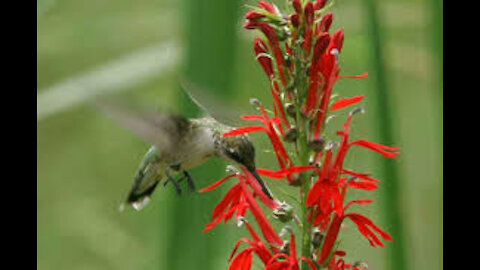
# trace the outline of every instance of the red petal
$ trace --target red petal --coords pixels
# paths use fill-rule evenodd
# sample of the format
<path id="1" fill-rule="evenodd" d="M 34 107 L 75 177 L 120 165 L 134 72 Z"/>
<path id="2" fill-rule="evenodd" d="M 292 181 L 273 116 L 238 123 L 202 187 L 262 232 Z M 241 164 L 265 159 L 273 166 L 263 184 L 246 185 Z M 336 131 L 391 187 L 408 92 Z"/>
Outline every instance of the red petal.
<path id="1" fill-rule="evenodd" d="M 322 250 L 319 262 L 323 263 L 330 253 L 337 238 L 340 229 L 340 225 L 341 225 L 343 219 L 337 215 L 335 215 L 329 230 L 325 238 L 324 244 Z"/>
<path id="2" fill-rule="evenodd" d="M 285 172 L 284 174 L 281 170 L 279 171 L 274 171 L 266 169 L 257 169 L 257 173 L 261 175 L 271 177 L 269 178 L 279 179 L 283 179 L 285 176 Z"/>
<path id="3" fill-rule="evenodd" d="M 240 119 L 247 120 L 256 120 L 265 121 L 264 117 L 260 115 L 245 115 L 240 117 L 242 118 Z"/>
<path id="4" fill-rule="evenodd" d="M 266 240 L 270 243 L 281 245 L 283 244 L 283 241 L 278 235 L 266 217 L 261 208 L 257 203 L 250 192 L 245 182 L 241 181 L 242 188 L 250 209 L 256 220 Z"/>
<path id="5" fill-rule="evenodd" d="M 231 188 L 220 202 L 215 208 L 212 214 L 212 218 L 215 218 L 227 208 L 230 203 L 231 202 L 235 200 L 233 199 L 238 199 L 241 193 L 241 186 L 237 183 L 235 186 Z"/>
<path id="6" fill-rule="evenodd" d="M 344 208 L 344 212 L 345 211 L 351 206 L 354 204 L 369 204 L 373 202 L 373 200 L 369 199 L 360 199 L 356 200 L 353 200 L 348 203 Z"/>
<path id="7" fill-rule="evenodd" d="M 214 189 L 220 185 L 227 180 L 235 176 L 237 174 L 232 174 L 225 177 L 224 177 L 213 184 L 207 187 L 200 190 L 198 191 L 201 193 L 203 193 Z"/>
<path id="8" fill-rule="evenodd" d="M 277 10 L 275 6 L 272 4 L 266 1 L 259 1 L 258 4 L 258 6 L 263 8 L 271 13 L 277 14 Z"/>
<path id="9" fill-rule="evenodd" d="M 399 153 L 400 152 L 389 152 L 385 150 L 393 151 L 398 150 L 400 149 L 397 147 L 391 147 L 380 144 L 375 143 L 365 140 L 358 140 L 350 143 L 350 145 L 356 145 L 367 148 L 371 150 L 379 153 L 384 156 L 388 158 L 392 158 L 396 157 Z"/>
<path id="10" fill-rule="evenodd" d="M 242 127 L 232 130 L 228 132 L 223 133 L 224 136 L 227 137 L 232 136 L 236 136 L 247 133 L 262 131 L 267 132 L 269 131 L 264 127 L 262 126 L 248 126 L 246 127 Z"/>
<path id="11" fill-rule="evenodd" d="M 367 226 L 371 228 L 377 232 L 382 238 L 388 241 L 393 241 L 393 239 L 388 233 L 384 231 L 376 225 L 368 218 L 362 215 L 356 213 L 353 213 L 345 215 L 345 218 L 349 218 L 356 223 L 359 228 L 362 226 Z"/>
<path id="12" fill-rule="evenodd" d="M 325 5 L 327 1 L 328 0 L 317 0 L 315 3 L 314 7 L 316 11 L 317 10 L 322 9 Z"/>
<path id="13" fill-rule="evenodd" d="M 324 15 L 320 23 L 319 30 L 323 32 L 328 32 L 332 23 L 333 19 L 333 15 L 332 13 L 328 13 Z"/>
<path id="14" fill-rule="evenodd" d="M 368 72 L 363 73 L 365 74 L 359 75 L 341 75 L 339 76 L 340 80 L 342 78 L 347 78 L 359 80 L 366 78 L 368 76 Z"/>
<path id="15" fill-rule="evenodd" d="M 348 185 L 349 187 L 357 189 L 367 190 L 369 191 L 374 190 L 378 188 L 378 185 L 374 183 L 366 181 L 350 181 Z"/>
<path id="16" fill-rule="evenodd" d="M 332 105 L 331 110 L 331 111 L 335 111 L 343 108 L 357 103 L 361 101 L 365 96 L 366 95 L 362 95 L 358 96 L 349 98 L 346 98 L 339 100 Z"/>
<path id="17" fill-rule="evenodd" d="M 380 181 L 380 180 L 373 178 L 370 177 L 369 174 L 359 173 L 351 171 L 346 169 L 342 169 L 341 172 L 347 174 L 357 177 L 361 179 L 367 180 L 370 181 L 377 183 L 381 182 Z"/>

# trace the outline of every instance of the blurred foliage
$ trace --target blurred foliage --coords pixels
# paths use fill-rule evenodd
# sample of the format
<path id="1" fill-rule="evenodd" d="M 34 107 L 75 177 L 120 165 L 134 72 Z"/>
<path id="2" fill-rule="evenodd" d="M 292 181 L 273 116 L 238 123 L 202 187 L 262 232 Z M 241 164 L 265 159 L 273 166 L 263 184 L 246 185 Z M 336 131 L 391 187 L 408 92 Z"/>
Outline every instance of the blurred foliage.
<path id="1" fill-rule="evenodd" d="M 186 193 L 178 198 L 172 188 L 159 187 L 150 205 L 140 212 L 127 211 L 120 213 L 117 208 L 127 193 L 137 166 L 148 145 L 131 133 L 95 112 L 87 103 L 52 116 L 37 123 L 37 269 L 186 269 L 181 260 L 194 262 L 198 269 L 226 269 L 227 260 L 235 241 L 245 233 L 232 223 L 218 227 L 208 234 L 202 233 L 203 224 L 208 224 L 213 206 L 222 196 L 221 190 L 203 194 Z M 198 80 L 222 98 L 218 105 L 239 108 L 246 113 L 253 112 L 247 103 L 250 96 L 269 101 L 268 83 L 255 60 L 251 46 L 254 33 L 241 29 L 242 15 L 246 10 L 242 5 L 253 1 L 231 1 L 230 7 L 221 1 L 216 5 L 206 1 L 143 0 L 139 1 L 117 0 L 83 1 L 37 0 L 37 86 L 39 95 L 46 88 L 155 43 L 175 40 L 185 51 L 181 68 L 166 72 L 133 87 L 124 95 L 155 107 L 166 102 L 177 103 L 180 77 Z M 393 141 L 402 148 L 402 153 L 395 161 L 399 171 L 400 214 L 406 226 L 405 242 L 409 269 L 442 269 L 442 171 L 441 128 L 442 116 L 439 112 L 441 96 L 438 67 L 442 62 L 437 28 L 439 5 L 435 0 L 376 1 L 382 23 L 385 70 L 389 79 L 388 91 L 396 113 L 390 124 L 396 132 Z M 381 142 L 378 127 L 378 108 L 375 101 L 375 75 L 372 69 L 371 41 L 363 0 L 336 1 L 334 28 L 344 28 L 346 36 L 341 61 L 343 74 L 360 74 L 368 70 L 370 76 L 362 81 L 341 80 L 335 90 L 344 97 L 367 93 L 364 103 L 368 113 L 355 119 L 352 132 L 354 137 Z M 386 250 L 372 248 L 350 225 L 342 233 L 342 244 L 348 253 L 348 260 L 368 261 L 371 269 L 385 269 Z M 374 153 L 355 149 L 346 161 L 354 169 L 382 176 L 381 162 Z M 192 171 L 198 187 L 204 187 L 224 174 L 224 162 L 213 160 Z M 261 167 L 273 167 L 272 154 L 262 151 L 271 147 L 263 135 L 254 136 L 259 152 L 257 160 Z M 381 199 L 371 206 L 357 208 L 388 231 L 390 225 L 383 222 Z M 277 195 L 288 189 L 285 184 L 270 181 L 270 186 Z M 332 135 L 345 119 L 344 114 L 331 122 Z M 223 21 L 215 32 L 207 32 L 209 23 Z M 221 51 L 232 51 L 227 59 Z M 388 179 L 383 178 L 383 184 L 388 186 Z M 283 0 L 276 3 L 281 6 L 286 4 Z"/>

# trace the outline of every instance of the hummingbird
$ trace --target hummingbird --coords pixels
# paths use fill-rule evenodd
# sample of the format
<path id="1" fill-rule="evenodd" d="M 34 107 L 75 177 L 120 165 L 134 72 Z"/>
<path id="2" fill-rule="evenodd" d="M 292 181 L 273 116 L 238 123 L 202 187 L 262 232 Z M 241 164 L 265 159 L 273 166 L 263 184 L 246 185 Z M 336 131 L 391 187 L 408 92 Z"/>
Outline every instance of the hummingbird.
<path id="1" fill-rule="evenodd" d="M 147 142 L 154 144 L 152 145 L 142 159 L 135 175 L 133 184 L 125 202 L 131 205 L 135 210 L 139 211 L 150 201 L 150 197 L 159 183 L 163 181 L 165 185 L 171 181 L 175 186 L 177 193 L 182 193 L 178 182 L 172 175 L 182 173 L 184 177 L 180 180 L 186 179 L 191 190 L 196 189 L 193 180 L 187 170 L 197 167 L 213 157 L 217 157 L 244 167 L 253 175 L 260 185 L 263 191 L 269 198 L 273 198 L 271 193 L 257 172 L 255 162 L 255 147 L 247 135 L 242 135 L 231 137 L 226 137 L 222 134 L 234 128 L 221 123 L 210 116 L 198 118 L 187 118 L 181 115 L 165 113 L 161 114 L 138 114 L 110 104 L 101 104 L 101 108 L 109 116 L 125 127 L 129 129 Z"/>

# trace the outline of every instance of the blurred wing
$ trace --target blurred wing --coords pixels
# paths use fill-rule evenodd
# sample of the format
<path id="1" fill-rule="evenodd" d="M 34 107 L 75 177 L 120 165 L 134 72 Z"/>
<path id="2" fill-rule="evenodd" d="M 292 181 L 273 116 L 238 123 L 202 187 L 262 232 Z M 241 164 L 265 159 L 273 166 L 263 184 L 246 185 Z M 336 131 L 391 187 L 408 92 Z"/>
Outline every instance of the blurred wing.
<path id="1" fill-rule="evenodd" d="M 245 113 L 245 111 L 237 108 L 226 99 L 214 94 L 213 92 L 208 89 L 203 88 L 199 85 L 185 79 L 181 79 L 181 85 L 183 90 L 196 105 L 203 111 L 206 116 L 209 116 L 224 124 L 231 126 L 237 126 L 241 123 L 240 116 Z"/>
<path id="2" fill-rule="evenodd" d="M 186 123 L 190 122 L 185 118 L 167 114 L 156 114 L 152 113 L 148 114 L 142 114 L 134 112 L 117 104 L 97 101 L 96 104 L 100 111 L 108 117 L 112 119 L 120 125 L 123 126 L 136 134 L 145 141 L 155 145 L 160 153 L 174 149 L 180 135 L 180 131 L 178 129 L 180 122 Z"/>

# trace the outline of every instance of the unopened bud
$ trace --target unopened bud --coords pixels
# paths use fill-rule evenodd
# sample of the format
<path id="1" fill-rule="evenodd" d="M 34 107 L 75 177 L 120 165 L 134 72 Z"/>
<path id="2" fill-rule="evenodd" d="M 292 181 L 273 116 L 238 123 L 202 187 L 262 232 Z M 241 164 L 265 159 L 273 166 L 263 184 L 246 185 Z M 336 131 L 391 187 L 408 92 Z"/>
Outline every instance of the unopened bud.
<path id="1" fill-rule="evenodd" d="M 253 106 L 257 107 L 261 106 L 261 102 L 256 98 L 251 98 L 250 100 L 250 104 Z"/>
<path id="2" fill-rule="evenodd" d="M 240 227 L 244 225 L 246 221 L 244 217 L 242 216 L 241 216 L 237 218 L 237 227 Z"/>
<path id="3" fill-rule="evenodd" d="M 288 142 L 292 142 L 296 141 L 298 134 L 297 128 L 295 126 L 291 126 L 285 133 L 283 137 L 284 141 Z"/>
<path id="4" fill-rule="evenodd" d="M 286 111 L 289 116 L 295 118 L 296 116 L 296 109 L 295 105 L 294 105 L 291 103 L 286 103 L 285 106 Z"/>
<path id="5" fill-rule="evenodd" d="M 312 244 L 315 249 L 320 247 L 321 244 L 323 240 L 325 235 L 322 233 L 317 229 L 313 232 L 312 240 Z"/>
<path id="6" fill-rule="evenodd" d="M 294 174 L 294 178 L 293 181 L 289 182 L 289 185 L 297 187 L 302 185 L 302 179 L 304 179 L 304 177 L 305 177 L 303 172 L 295 175 Z"/>
<path id="7" fill-rule="evenodd" d="M 355 108 L 349 112 L 349 115 L 352 116 L 358 113 L 362 113 L 361 114 L 365 113 L 365 109 L 362 107 L 357 107 Z"/>
<path id="8" fill-rule="evenodd" d="M 290 15 L 289 18 L 289 19 L 294 27 L 297 28 L 299 25 L 300 24 L 298 14 L 294 13 Z"/>
<path id="9" fill-rule="evenodd" d="M 292 218 L 293 211 L 293 207 L 292 207 L 285 202 L 282 202 L 279 206 L 279 207 L 274 210 L 273 213 L 274 217 L 279 220 L 283 223 L 289 222 Z"/>
<path id="10" fill-rule="evenodd" d="M 308 144 L 309 148 L 316 152 L 319 152 L 323 150 L 325 145 L 325 140 L 322 138 L 318 138 L 316 139 L 310 140 Z"/>
<path id="11" fill-rule="evenodd" d="M 293 92 L 295 89 L 295 85 L 293 80 L 286 88 L 286 90 L 285 88 L 286 92 Z"/>
<path id="12" fill-rule="evenodd" d="M 355 262 L 353 265 L 354 268 L 361 270 L 368 270 L 368 265 L 364 262 L 357 261 L 359 262 Z"/>
<path id="13" fill-rule="evenodd" d="M 289 255 L 290 253 L 290 242 L 287 240 L 285 240 L 280 250 L 280 254 L 281 253 Z"/>
<path id="14" fill-rule="evenodd" d="M 237 174 L 240 172 L 232 165 L 227 165 L 226 167 L 226 171 L 231 173 L 235 173 Z"/>

